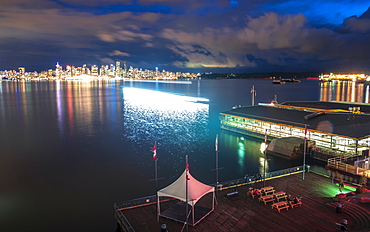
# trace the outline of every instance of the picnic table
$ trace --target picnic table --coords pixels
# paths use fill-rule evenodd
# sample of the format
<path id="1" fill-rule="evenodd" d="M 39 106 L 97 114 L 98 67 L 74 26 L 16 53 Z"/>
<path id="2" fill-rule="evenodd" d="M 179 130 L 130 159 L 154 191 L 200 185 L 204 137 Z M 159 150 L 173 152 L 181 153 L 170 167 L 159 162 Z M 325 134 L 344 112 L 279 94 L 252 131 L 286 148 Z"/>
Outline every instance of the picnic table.
<path id="1" fill-rule="evenodd" d="M 270 193 L 274 193 L 275 192 L 274 187 L 270 186 L 266 186 L 268 187 L 264 187 L 259 190 L 266 195 Z"/>
<path id="2" fill-rule="evenodd" d="M 232 192 L 228 193 L 223 197 L 227 198 L 236 197 L 240 194 L 239 193 L 238 191 L 234 191 Z"/>
<path id="3" fill-rule="evenodd" d="M 259 199 L 259 201 L 263 201 L 266 206 L 266 203 L 271 201 L 274 202 L 275 200 L 274 196 L 272 195 L 264 195 L 266 196 L 261 196 Z"/>
<path id="4" fill-rule="evenodd" d="M 302 206 L 302 202 L 300 198 L 298 201 L 299 202 L 289 201 L 289 203 L 292 209 L 293 208 L 295 207 L 293 206 L 300 206 L 301 207 Z"/>
<path id="5" fill-rule="evenodd" d="M 262 193 L 259 189 L 258 192 L 260 193 L 256 194 L 254 193 L 255 189 L 250 189 L 249 191 L 248 189 L 247 196 L 251 196 L 253 199 L 257 196 L 261 196 L 262 194 Z"/>
<path id="6" fill-rule="evenodd" d="M 288 211 L 289 205 L 288 201 L 280 201 L 282 202 L 277 202 L 272 204 L 272 209 L 274 209 L 274 208 L 278 210 L 279 214 L 281 209 L 287 209 Z"/>
<path id="7" fill-rule="evenodd" d="M 280 199 L 284 199 L 287 200 L 287 196 L 285 192 L 281 191 L 275 193 L 273 194 L 272 194 L 275 198 L 278 202 Z"/>

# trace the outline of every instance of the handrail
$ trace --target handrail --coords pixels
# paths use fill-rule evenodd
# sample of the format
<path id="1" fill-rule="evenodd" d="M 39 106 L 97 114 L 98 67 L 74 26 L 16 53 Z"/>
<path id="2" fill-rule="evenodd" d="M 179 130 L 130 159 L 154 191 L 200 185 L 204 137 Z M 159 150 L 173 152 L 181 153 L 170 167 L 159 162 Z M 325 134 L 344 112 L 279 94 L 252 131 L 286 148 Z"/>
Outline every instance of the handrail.
<path id="1" fill-rule="evenodd" d="M 359 167 L 354 167 L 356 166 L 347 163 L 345 162 L 352 161 L 356 158 L 358 159 L 361 156 L 357 155 L 358 156 L 352 155 L 344 155 L 336 157 L 330 158 L 329 158 L 327 162 L 327 166 L 337 168 L 335 169 L 341 170 L 357 175 L 364 176 L 368 177 L 370 174 L 370 170 L 363 169 Z"/>
<path id="2" fill-rule="evenodd" d="M 135 231 L 131 224 L 130 223 L 121 211 L 117 210 L 117 206 L 118 205 L 114 204 L 114 212 L 115 216 L 119 222 L 120 226 L 126 229 L 125 230 L 125 231 L 130 232 L 135 232 Z"/>
<path id="3" fill-rule="evenodd" d="M 152 196 L 143 197 L 116 203 L 114 205 L 115 211 L 119 211 L 131 208 L 142 206 L 154 204 L 156 203 L 157 199 L 156 195 L 150 195 Z M 222 190 L 232 188 L 249 184 L 257 183 L 263 181 L 263 175 L 256 174 L 252 176 L 248 176 L 248 179 L 244 178 L 235 179 L 229 181 L 219 182 L 218 186 L 220 187 L 219 190 Z M 299 166 L 276 171 L 266 173 L 266 180 L 280 177 L 292 174 L 303 171 L 303 166 Z M 161 201 L 168 201 L 174 198 L 169 198 L 161 197 Z M 210 185 L 215 186 L 215 183 Z"/>
<path id="4" fill-rule="evenodd" d="M 265 180 L 262 175 L 257 174 L 252 176 L 248 176 L 248 178 L 241 178 L 229 181 L 220 182 L 218 185 L 219 189 L 217 190 L 223 190 L 260 182 L 271 179 L 282 177 L 287 175 L 291 175 L 299 172 L 303 172 L 304 169 L 303 166 L 294 167 L 285 169 L 266 173 Z M 129 232 L 135 232 L 134 228 L 131 225 L 125 216 L 124 217 L 123 211 L 129 209 L 149 205 L 155 204 L 157 200 L 157 195 L 152 195 L 150 196 L 144 197 L 130 200 L 116 203 L 114 205 L 114 212 L 119 224 Z M 160 202 L 174 200 L 174 198 L 168 197 L 160 197 Z M 309 166 L 307 166 L 309 170 Z"/>

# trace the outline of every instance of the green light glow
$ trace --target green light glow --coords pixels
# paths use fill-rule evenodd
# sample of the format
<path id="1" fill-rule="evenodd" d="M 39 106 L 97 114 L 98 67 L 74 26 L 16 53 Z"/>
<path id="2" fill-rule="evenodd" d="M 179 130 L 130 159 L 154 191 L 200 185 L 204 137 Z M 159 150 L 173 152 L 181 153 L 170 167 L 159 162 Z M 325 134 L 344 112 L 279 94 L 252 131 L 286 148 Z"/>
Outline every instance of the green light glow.
<path id="1" fill-rule="evenodd" d="M 239 142 L 238 145 L 239 146 L 238 153 L 238 158 L 239 156 L 238 162 L 240 166 L 243 166 L 244 164 L 245 148 L 244 144 L 241 142 Z"/>
<path id="2" fill-rule="evenodd" d="M 338 184 L 337 184 L 325 183 L 327 184 L 322 184 L 314 191 L 316 192 L 320 195 L 324 197 L 335 197 L 336 195 L 341 193 L 339 190 Z M 349 186 L 345 185 L 342 191 L 342 193 L 348 193 L 356 190 L 356 188 Z"/>

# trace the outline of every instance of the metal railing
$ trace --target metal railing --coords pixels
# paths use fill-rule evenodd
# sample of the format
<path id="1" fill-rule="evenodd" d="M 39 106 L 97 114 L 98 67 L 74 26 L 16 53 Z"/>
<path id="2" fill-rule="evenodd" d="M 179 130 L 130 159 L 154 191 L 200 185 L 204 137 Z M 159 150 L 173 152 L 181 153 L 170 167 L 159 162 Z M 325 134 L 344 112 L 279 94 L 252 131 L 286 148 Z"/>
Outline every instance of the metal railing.
<path id="1" fill-rule="evenodd" d="M 281 170 L 266 173 L 266 177 L 264 178 L 263 174 L 259 174 L 244 176 L 246 177 L 238 179 L 222 182 L 220 182 L 218 186 L 218 190 L 223 190 L 236 187 L 262 182 L 265 180 L 268 180 L 277 178 L 302 172 L 303 172 L 303 166 L 298 166 Z M 309 166 L 306 166 L 306 171 L 309 171 Z"/>
<path id="2" fill-rule="evenodd" d="M 114 204 L 114 214 L 118 222 L 123 229 L 127 232 L 135 232 L 135 230 L 134 229 L 130 223 L 121 211 L 116 208 L 116 204 Z"/>
<path id="3" fill-rule="evenodd" d="M 223 190 L 256 183 L 261 182 L 272 179 L 294 174 L 304 171 L 303 166 L 294 167 L 266 173 L 265 179 L 262 175 L 258 174 L 250 176 L 246 176 L 245 178 L 241 178 L 233 180 L 221 182 L 218 185 L 218 190 Z M 134 228 L 131 225 L 123 213 L 124 210 L 140 207 L 148 205 L 156 204 L 157 198 L 156 194 L 149 196 L 130 200 L 116 203 L 114 205 L 114 210 L 115 216 L 117 220 L 123 229 L 124 228 L 127 232 L 135 232 Z M 160 202 L 174 200 L 174 198 L 166 197 L 161 197 Z M 306 171 L 310 172 L 309 171 L 309 166 L 306 166 Z"/>
<path id="4" fill-rule="evenodd" d="M 357 160 L 363 156 L 354 156 L 351 154 L 348 155 L 344 154 L 337 157 L 329 158 L 327 164 L 327 166 L 353 174 L 358 175 L 369 177 L 370 177 L 370 170 L 358 167 L 355 167 L 355 166 L 351 164 L 354 163 L 355 159 Z"/>

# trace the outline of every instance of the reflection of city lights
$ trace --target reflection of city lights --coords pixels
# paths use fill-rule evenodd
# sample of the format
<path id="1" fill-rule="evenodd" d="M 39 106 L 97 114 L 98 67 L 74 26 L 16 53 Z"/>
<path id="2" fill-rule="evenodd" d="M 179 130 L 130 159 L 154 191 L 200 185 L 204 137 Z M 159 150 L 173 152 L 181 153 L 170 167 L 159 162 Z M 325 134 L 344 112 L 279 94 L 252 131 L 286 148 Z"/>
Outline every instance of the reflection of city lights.
<path id="1" fill-rule="evenodd" d="M 261 143 L 260 148 L 261 153 L 264 153 L 267 148 L 268 145 L 264 143 Z"/>
<path id="2" fill-rule="evenodd" d="M 261 173 L 265 174 L 263 173 L 268 170 L 268 164 L 267 159 L 265 163 L 265 159 L 264 157 L 260 157 L 259 159 L 260 167 L 260 173 Z M 265 166 L 266 164 L 266 168 L 264 168 Z"/>
<path id="3" fill-rule="evenodd" d="M 320 101 L 338 101 L 357 102 L 361 102 L 368 103 L 369 101 L 368 88 L 362 83 L 358 83 L 351 81 L 333 81 L 331 82 L 324 82 L 320 84 Z"/>
<path id="4" fill-rule="evenodd" d="M 243 166 L 244 164 L 245 148 L 244 143 L 240 142 L 238 144 L 238 158 L 239 156 L 238 162 L 240 166 Z"/>

